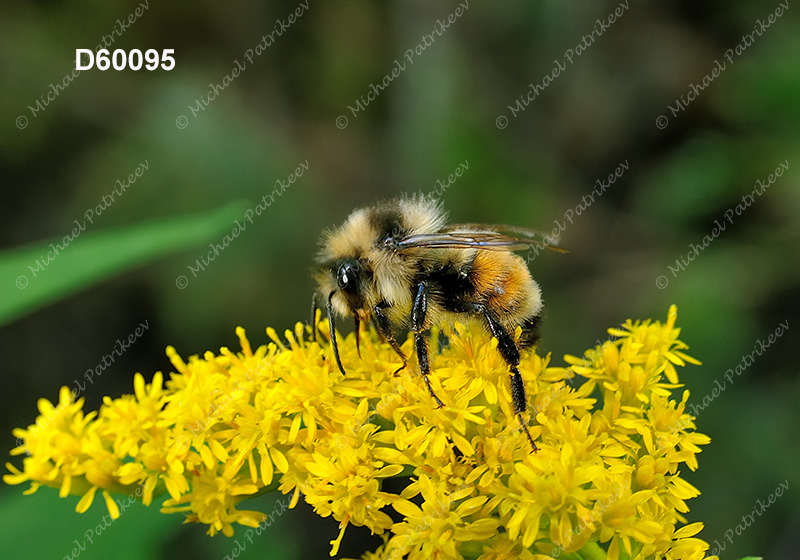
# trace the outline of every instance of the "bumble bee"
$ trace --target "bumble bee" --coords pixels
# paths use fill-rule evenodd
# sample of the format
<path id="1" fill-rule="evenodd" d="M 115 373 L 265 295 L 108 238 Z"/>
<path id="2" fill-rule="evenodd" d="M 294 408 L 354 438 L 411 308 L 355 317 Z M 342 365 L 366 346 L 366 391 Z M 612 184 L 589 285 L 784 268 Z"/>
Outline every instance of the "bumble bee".
<path id="1" fill-rule="evenodd" d="M 519 370 L 520 350 L 537 343 L 543 303 L 540 288 L 532 278 L 524 260 L 513 252 L 536 245 L 566 252 L 537 238 L 542 235 L 524 228 L 475 224 L 446 225 L 446 216 L 438 202 L 429 198 L 401 198 L 354 211 L 342 226 L 324 234 L 315 272 L 318 289 L 312 304 L 312 336 L 316 338 L 317 295 L 326 298 L 332 349 L 338 369 L 345 374 L 338 350 L 333 316 L 354 316 L 357 349 L 359 344 L 360 323 L 371 319 L 380 333 L 403 361 L 395 374 L 407 366 L 407 359 L 395 337 L 395 326 L 412 330 L 418 363 L 428 391 L 439 407 L 444 406 L 431 387 L 428 342 L 424 332 L 432 325 L 450 324 L 455 321 L 477 319 L 498 341 L 497 349 L 509 367 L 511 390 L 515 412 L 533 448 L 537 449 L 522 416 L 527 407 L 526 391 Z M 517 345 L 512 333 L 521 326 L 521 336 Z"/>

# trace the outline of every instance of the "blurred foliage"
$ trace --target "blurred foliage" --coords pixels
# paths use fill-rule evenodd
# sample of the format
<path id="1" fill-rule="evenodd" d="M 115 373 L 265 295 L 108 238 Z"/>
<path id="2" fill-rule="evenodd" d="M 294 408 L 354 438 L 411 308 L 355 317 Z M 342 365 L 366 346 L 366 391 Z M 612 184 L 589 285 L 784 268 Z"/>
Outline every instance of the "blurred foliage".
<path id="1" fill-rule="evenodd" d="M 81 0 L 71 3 L 21 3 L 0 7 L 0 70 L 5 88 L 0 98 L 0 154 L 4 201 L 0 208 L 0 250 L 11 251 L 62 237 L 143 160 L 150 168 L 60 257 L 65 267 L 92 238 L 147 222 L 215 211 L 243 198 L 251 210 L 305 160 L 310 168 L 195 277 L 188 269 L 210 251 L 203 245 L 151 262 L 20 318 L 0 329 L 4 387 L 0 401 L 3 449 L 14 447 L 11 429 L 33 421 L 37 397 L 56 398 L 58 387 L 80 379 L 145 319 L 153 326 L 86 390 L 87 409 L 97 408 L 103 395 L 131 392 L 132 374 L 170 368 L 162 349 L 170 343 L 183 355 L 235 344 L 234 327 L 242 324 L 253 337 L 270 324 L 280 331 L 306 318 L 313 284 L 308 274 L 321 230 L 341 222 L 354 207 L 409 192 L 430 192 L 465 160 L 470 168 L 441 194 L 453 220 L 510 223 L 550 230 L 624 160 L 631 168 L 566 227 L 561 239 L 570 254 L 540 253 L 530 264 L 547 300 L 541 348 L 559 356 L 605 338 L 605 328 L 631 318 L 659 317 L 671 302 L 677 304 L 689 352 L 705 363 L 686 383 L 695 405 L 786 319 L 790 329 L 700 414 L 697 429 L 713 437 L 690 480 L 702 490 L 688 518 L 705 521 L 704 539 L 719 540 L 785 479 L 790 490 L 726 548 L 722 557 L 787 557 L 800 547 L 797 473 L 800 383 L 792 360 L 797 327 L 800 229 L 800 78 L 796 8 L 785 11 L 680 112 L 668 110 L 762 22 L 780 6 L 777 2 L 628 4 L 628 10 L 513 118 L 509 108 L 621 3 L 474 3 L 355 116 L 348 108 L 366 95 L 459 4 L 454 2 L 314 3 L 196 116 L 189 111 L 286 17 L 299 7 L 296 2 L 170 5 L 149 3 L 139 18 L 116 37 L 112 48 L 175 48 L 176 68 L 171 71 L 83 71 L 34 115 L 31 109 L 71 72 L 76 48 L 94 48 L 140 5 Z M 284 516 L 285 528 L 268 534 L 282 557 L 321 557 L 336 532 L 335 522 L 318 522 L 303 508 Z M 51 512 L 72 509 L 44 490 L 27 506 L 15 489 L 3 488 L 0 509 L 37 507 L 18 520 L 40 519 L 59 540 L 61 558 L 90 517 Z M 789 169 L 676 276 L 667 269 L 697 246 L 723 217 L 784 161 Z M 219 558 L 228 553 L 229 540 L 208 539 L 191 527 L 177 529 L 161 550 L 165 557 Z M 346 536 L 342 554 L 357 555 L 375 545 L 354 531 Z M 124 516 L 115 530 L 121 547 L 141 530 Z M 23 297 L 11 287 L 27 266 L 3 273 L 3 298 Z M 3 542 L 23 533 L 19 525 L 3 524 Z M 190 280 L 185 290 L 175 288 L 181 274 Z M 510 117 L 504 130 L 495 125 L 499 115 Z M 335 124 L 342 114 L 350 121 L 343 130 Z M 660 115 L 668 117 L 665 129 L 655 126 Z M 206 242 L 222 243 L 224 229 Z M 655 283 L 662 274 L 669 282 L 662 290 Z"/>
<path id="2" fill-rule="evenodd" d="M 234 203 L 208 215 L 194 216 L 186 218 L 176 217 L 158 222 L 94 234 L 89 234 L 76 244 L 85 228 L 93 224 L 92 216 L 76 220 L 73 228 L 65 237 L 18 249 L 0 252 L 0 276 L 11 279 L 15 273 L 28 269 L 28 273 L 22 273 L 13 283 L 6 283 L 0 286 L 0 325 L 8 322 L 51 302 L 68 296 L 108 277 L 168 253 L 194 246 L 200 242 L 222 233 L 229 234 L 231 220 L 241 217 L 240 204 Z M 176 288 L 185 289 L 184 278 L 178 277 Z M 68 251 L 70 256 L 58 259 Z"/>

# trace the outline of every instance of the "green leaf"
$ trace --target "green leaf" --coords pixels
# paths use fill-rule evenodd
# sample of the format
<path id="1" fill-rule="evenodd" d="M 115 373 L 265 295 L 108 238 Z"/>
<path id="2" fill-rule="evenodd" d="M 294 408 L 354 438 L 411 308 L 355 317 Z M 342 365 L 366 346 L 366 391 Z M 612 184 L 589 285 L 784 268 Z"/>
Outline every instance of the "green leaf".
<path id="1" fill-rule="evenodd" d="M 233 229 L 235 220 L 243 216 L 244 206 L 240 203 L 233 203 L 213 212 L 168 219 L 124 228 L 93 233 L 86 232 L 87 224 L 77 224 L 64 237 L 21 248 L 10 249 L 0 253 L 0 326 L 19 317 L 43 306 L 68 296 L 99 282 L 162 256 L 197 245 Z"/>
<path id="2" fill-rule="evenodd" d="M 160 512 L 160 504 L 155 501 L 149 506 L 144 506 L 135 495 L 111 495 L 120 505 L 121 516 L 116 520 L 111 520 L 104 501 L 99 492 L 88 512 L 79 515 L 74 509 L 80 497 L 72 495 L 60 500 L 57 489 L 44 487 L 32 495 L 22 495 L 20 487 L 0 491 L 0 550 L 3 558 L 19 558 L 89 560 L 135 560 L 159 558 L 176 558 L 176 551 L 182 551 L 181 558 L 207 559 L 236 558 L 243 560 L 262 560 L 271 558 L 296 559 L 301 557 L 299 544 L 303 537 L 292 524 L 290 518 L 296 510 L 278 510 L 275 506 L 278 499 L 286 503 L 287 496 L 263 496 L 251 502 L 255 509 L 273 514 L 269 525 L 256 530 L 236 525 L 234 537 L 229 539 L 221 535 L 213 538 L 205 534 L 206 527 L 197 524 L 183 525 L 184 515 L 166 515 Z"/>
<path id="3" fill-rule="evenodd" d="M 137 560 L 143 558 L 154 558 L 165 541 L 180 529 L 180 517 L 168 518 L 158 512 L 158 506 L 145 507 L 138 501 L 131 503 L 117 520 L 112 521 L 99 492 L 92 507 L 85 514 L 77 514 L 74 509 L 78 498 L 59 500 L 56 492 L 48 488 L 28 497 L 16 492 L 3 492 L 3 498 L 0 502 L 0 523 L 4 528 L 0 535 L 0 549 L 9 558 L 78 558 L 85 560 L 112 558 L 119 560 Z M 126 504 L 129 497 L 122 497 L 121 501 Z"/>

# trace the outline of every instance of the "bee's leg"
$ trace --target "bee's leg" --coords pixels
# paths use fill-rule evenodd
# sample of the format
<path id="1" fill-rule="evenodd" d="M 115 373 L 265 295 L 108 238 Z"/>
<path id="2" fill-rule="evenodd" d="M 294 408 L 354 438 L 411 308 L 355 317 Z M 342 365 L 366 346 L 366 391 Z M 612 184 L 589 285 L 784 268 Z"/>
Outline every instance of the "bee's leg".
<path id="1" fill-rule="evenodd" d="M 356 341 L 357 352 L 360 359 L 361 359 L 360 346 L 360 320 L 358 315 L 354 315 L 354 323 L 355 321 L 354 329 Z"/>
<path id="2" fill-rule="evenodd" d="M 395 339 L 391 329 L 390 323 L 388 318 L 382 310 L 389 306 L 386 302 L 382 302 L 374 308 L 373 313 L 376 324 L 380 333 L 402 360 L 402 366 L 395 371 L 393 375 L 397 376 L 400 371 L 405 368 L 407 364 L 407 360 L 399 345 Z"/>
<path id="3" fill-rule="evenodd" d="M 442 401 L 437 397 L 432 388 L 429 380 L 430 368 L 427 339 L 423 334 L 426 325 L 427 311 L 427 295 L 425 283 L 421 282 L 417 287 L 412 309 L 411 317 L 412 327 L 414 334 L 415 345 L 420 369 L 429 392 L 436 402 L 438 407 L 443 407 Z"/>
<path id="4" fill-rule="evenodd" d="M 334 312 L 332 306 L 332 298 L 336 291 L 332 291 L 329 296 L 327 304 L 327 311 L 329 320 L 330 336 L 333 351 L 337 365 L 343 375 L 347 375 L 346 374 L 341 362 L 338 350 L 338 345 L 335 331 Z"/>
<path id="5" fill-rule="evenodd" d="M 497 349 L 509 366 L 512 397 L 517 417 L 535 453 L 538 449 L 532 438 L 522 415 L 527 409 L 527 398 L 523 380 L 519 371 L 520 353 L 512 336 L 508 331 L 484 306 L 479 306 L 482 312 L 491 333 L 498 341 Z"/>
<path id="6" fill-rule="evenodd" d="M 311 324 L 310 322 L 312 337 L 312 341 L 316 343 L 316 335 L 317 329 L 316 318 L 316 314 L 318 307 L 317 292 L 315 291 L 312 296 L 311 317 Z"/>

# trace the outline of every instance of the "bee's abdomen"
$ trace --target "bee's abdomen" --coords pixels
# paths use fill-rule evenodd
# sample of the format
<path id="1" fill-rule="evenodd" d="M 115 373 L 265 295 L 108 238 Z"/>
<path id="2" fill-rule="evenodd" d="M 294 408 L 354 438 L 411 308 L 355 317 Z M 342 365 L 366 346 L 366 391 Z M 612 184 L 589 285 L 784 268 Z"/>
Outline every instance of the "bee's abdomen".
<path id="1" fill-rule="evenodd" d="M 534 282 L 524 261 L 516 254 L 499 251 L 478 251 L 474 259 L 472 277 L 480 301 L 494 312 L 506 326 L 523 325 L 526 320 L 538 315 L 541 308 L 541 297 L 538 285 Z"/>
<path id="2" fill-rule="evenodd" d="M 523 346 L 535 343 L 537 319 L 542 307 L 540 289 L 531 277 L 525 262 L 518 255 L 503 251 L 474 250 L 470 251 L 454 251 L 446 258 L 430 262 L 418 271 L 418 281 L 425 281 L 429 289 L 432 315 L 440 320 L 452 320 L 461 314 L 474 316 L 478 305 L 493 314 L 511 333 L 518 325 L 523 327 Z M 445 319 L 440 312 L 456 316 Z"/>

